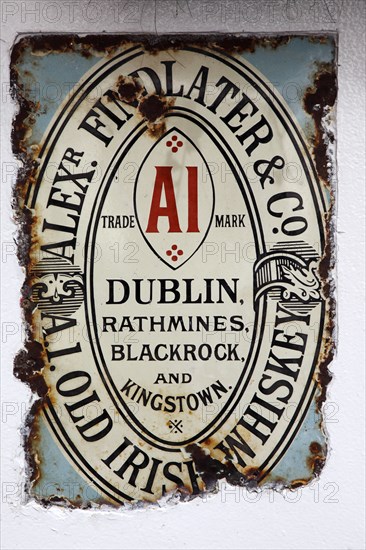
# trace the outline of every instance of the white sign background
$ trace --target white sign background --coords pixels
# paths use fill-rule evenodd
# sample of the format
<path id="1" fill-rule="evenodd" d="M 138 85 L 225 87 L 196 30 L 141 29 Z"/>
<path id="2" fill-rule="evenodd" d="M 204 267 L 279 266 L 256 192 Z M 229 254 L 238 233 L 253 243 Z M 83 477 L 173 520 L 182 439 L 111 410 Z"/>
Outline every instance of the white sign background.
<path id="1" fill-rule="evenodd" d="M 1 137 L 2 300 L 2 350 L 1 354 L 2 430 L 2 546 L 4 550 L 23 549 L 157 548 L 226 549 L 363 549 L 364 544 L 364 283 L 365 103 L 365 4 L 362 0 L 252 1 L 137 1 L 29 1 L 1 2 L 1 56 L 2 76 L 1 99 L 2 114 Z M 338 152 L 337 236 L 338 354 L 331 367 L 335 378 L 329 387 L 326 419 L 331 451 L 319 481 L 295 492 L 251 494 L 223 483 L 220 493 L 205 500 L 197 499 L 193 502 L 143 511 L 73 511 L 55 508 L 46 509 L 33 502 L 24 505 L 24 458 L 19 431 L 30 403 L 30 391 L 12 376 L 12 364 L 15 353 L 21 348 L 23 339 L 18 301 L 23 275 L 15 254 L 14 237 L 15 229 L 11 217 L 11 186 L 14 181 L 16 163 L 11 155 L 10 130 L 15 108 L 9 96 L 9 50 L 18 32 L 103 32 L 112 32 L 194 32 L 275 32 L 339 30 L 339 85 L 337 130 Z"/>

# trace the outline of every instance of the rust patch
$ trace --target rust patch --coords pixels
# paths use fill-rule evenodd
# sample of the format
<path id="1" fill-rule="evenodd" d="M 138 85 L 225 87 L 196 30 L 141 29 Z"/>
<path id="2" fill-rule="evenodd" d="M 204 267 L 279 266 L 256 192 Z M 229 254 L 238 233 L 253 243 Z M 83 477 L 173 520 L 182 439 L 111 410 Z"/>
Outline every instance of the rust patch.
<path id="1" fill-rule="evenodd" d="M 213 490 L 216 486 L 219 479 L 227 478 L 231 477 L 232 480 L 234 476 L 240 477 L 239 473 L 232 464 L 233 463 L 224 464 L 217 460 L 211 457 L 208 451 L 206 452 L 204 447 L 196 444 L 192 444 L 185 447 L 186 451 L 190 454 L 195 465 L 197 472 L 203 480 L 207 491 Z"/>
<path id="2" fill-rule="evenodd" d="M 38 222 L 37 217 L 25 205 L 27 193 L 30 188 L 36 181 L 38 168 L 38 163 L 36 159 L 39 147 L 28 145 L 32 127 L 36 120 L 34 114 L 40 110 L 40 102 L 35 103 L 27 98 L 27 91 L 20 80 L 19 73 L 15 66 L 21 52 L 15 47 L 12 51 L 10 75 L 12 99 L 18 104 L 18 111 L 13 120 L 11 138 L 13 154 L 21 163 L 17 175 L 16 183 L 13 190 L 12 204 L 17 231 L 15 239 L 17 246 L 17 255 L 19 263 L 25 270 L 25 279 L 21 292 L 20 304 L 22 311 L 26 336 L 23 349 L 18 352 L 14 360 L 13 372 L 15 377 L 28 385 L 33 393 L 40 397 L 32 406 L 27 415 L 21 434 L 26 460 L 26 493 L 29 495 L 31 485 L 39 479 L 41 475 L 36 447 L 39 439 L 39 418 L 45 398 L 49 391 L 43 376 L 44 360 L 44 348 L 36 339 L 36 322 L 33 316 L 34 304 L 30 301 L 31 293 L 31 271 L 33 263 L 31 256 L 31 250 L 35 240 L 35 228 Z"/>
<path id="3" fill-rule="evenodd" d="M 335 331 L 336 302 L 334 295 L 334 282 L 330 275 L 334 267 L 334 239 L 335 231 L 333 219 L 334 211 L 334 197 L 331 191 L 331 204 L 329 212 L 326 216 L 325 222 L 326 226 L 326 241 L 323 256 L 319 264 L 318 270 L 322 285 L 322 292 L 327 303 L 326 320 L 324 329 L 321 354 L 316 379 L 318 386 L 318 394 L 316 398 L 316 403 L 317 409 L 319 412 L 326 398 L 328 385 L 331 381 L 333 377 L 328 368 L 334 357 L 336 346 L 334 335 Z"/>
<path id="4" fill-rule="evenodd" d="M 168 49 L 175 50 L 189 46 L 212 47 L 224 50 L 229 53 L 234 52 L 242 53 L 247 52 L 252 53 L 259 47 L 274 49 L 286 44 L 294 37 L 317 43 L 324 43 L 329 39 L 329 34 L 316 34 L 309 37 L 305 35 L 294 35 L 286 33 L 273 35 L 264 35 L 258 34 L 254 35 L 224 34 L 217 33 L 208 35 L 190 33 L 155 35 L 137 33 L 133 35 L 119 34 L 90 35 L 81 36 L 73 34 L 66 34 L 52 35 L 44 34 L 21 38 L 13 47 L 13 62 L 17 61 L 24 51 L 30 47 L 34 55 L 46 55 L 52 53 L 65 53 L 78 51 L 86 58 L 93 56 L 111 56 L 120 48 L 129 44 L 143 44 L 145 49 L 151 53 Z"/>
<path id="5" fill-rule="evenodd" d="M 187 45 L 194 46 L 215 48 L 224 50 L 228 53 L 252 53 L 258 48 L 276 49 L 280 46 L 285 45 L 295 36 L 287 33 L 272 35 L 262 35 L 258 34 L 245 36 L 236 34 L 210 34 L 211 35 L 195 34 L 181 34 L 177 35 L 171 34 L 167 34 L 163 36 L 149 36 L 146 41 L 146 36 L 136 36 L 137 40 L 140 39 L 144 42 L 146 50 L 152 53 L 166 49 L 177 50 L 187 46 Z M 320 34 L 318 35 L 312 35 L 312 42 L 324 43 L 328 40 L 329 35 Z M 306 40 L 308 36 L 296 35 L 296 37 Z"/>
<path id="6" fill-rule="evenodd" d="M 325 454 L 321 445 L 316 442 L 312 442 L 309 447 L 311 455 L 307 457 L 307 465 L 312 472 L 317 478 L 320 474 L 325 464 Z"/>
<path id="7" fill-rule="evenodd" d="M 334 209 L 334 193 L 331 183 L 334 167 L 333 162 L 328 153 L 328 145 L 334 143 L 334 134 L 329 128 L 324 126 L 325 118 L 333 110 L 337 97 L 337 78 L 334 65 L 327 63 L 318 63 L 316 71 L 313 77 L 313 85 L 306 89 L 303 99 L 304 110 L 313 118 L 315 129 L 311 142 L 314 161 L 318 175 L 324 184 L 328 187 L 330 194 L 330 203 L 329 212 L 325 215 L 326 235 L 326 242 L 323 256 L 320 262 L 318 271 L 322 282 L 322 291 L 327 303 L 327 321 L 324 330 L 321 358 L 318 368 L 317 378 L 319 393 L 316 399 L 316 403 L 319 411 L 326 398 L 327 387 L 333 377 L 328 368 L 334 357 L 335 345 L 334 341 L 336 306 L 334 295 L 334 283 L 330 274 L 334 267 L 334 238 L 335 232 Z"/>
<path id="8" fill-rule="evenodd" d="M 333 334 L 335 329 L 334 324 L 333 317 L 330 315 L 327 327 L 325 329 L 325 335 L 323 339 L 323 357 L 319 365 L 317 379 L 319 391 L 316 401 L 317 409 L 320 410 L 326 398 L 328 385 L 331 381 L 333 377 L 328 368 L 334 357 L 334 349 Z M 335 309 L 334 299 L 332 299 L 333 306 Z"/>
<path id="9" fill-rule="evenodd" d="M 323 121 L 325 116 L 334 105 L 337 97 L 337 81 L 334 67 L 328 63 L 322 63 L 318 65 L 317 73 L 314 76 L 314 84 L 306 90 L 303 101 L 305 111 L 312 116 L 315 124 L 315 134 L 313 142 L 313 149 L 314 157 L 318 174 L 324 182 L 329 182 L 328 165 L 327 142 L 324 134 Z M 334 135 L 328 132 L 327 137 L 332 143 L 334 140 Z"/>
<path id="10" fill-rule="evenodd" d="M 36 446 L 39 439 L 39 417 L 42 407 L 42 400 L 38 399 L 32 406 L 27 415 L 21 434 L 22 436 L 23 446 L 26 458 L 26 493 L 29 494 L 30 487 L 41 478 L 41 472 L 39 467 L 40 461 L 36 450 Z"/>
<path id="11" fill-rule="evenodd" d="M 168 98 L 154 94 L 146 95 L 138 102 L 138 112 L 143 117 L 147 124 L 149 135 L 155 138 L 158 138 L 165 133 L 166 127 L 164 117 L 166 113 L 174 104 L 174 98 Z"/>
<path id="12" fill-rule="evenodd" d="M 321 449 L 322 449 L 321 445 L 317 442 L 312 442 L 309 447 L 309 449 L 312 454 L 316 454 L 320 453 Z"/>
<path id="13" fill-rule="evenodd" d="M 139 106 L 139 111 L 143 117 L 149 122 L 155 122 L 159 119 L 164 116 L 168 108 L 168 103 L 166 99 L 155 94 L 150 95 L 146 96 L 140 101 Z"/>
<path id="14" fill-rule="evenodd" d="M 295 480 L 295 481 L 291 483 L 290 489 L 293 490 L 295 490 L 302 487 L 307 484 L 309 480 L 307 479 L 302 479 L 300 480 Z"/>
<path id="15" fill-rule="evenodd" d="M 31 343 L 27 342 L 24 350 L 21 350 L 17 355 L 14 362 L 14 375 L 20 380 L 28 384 L 33 392 L 40 396 L 44 396 L 47 394 L 48 390 L 42 375 L 42 370 L 44 366 L 43 351 L 43 346 L 35 341 Z"/>
<path id="16" fill-rule="evenodd" d="M 253 53 L 259 47 L 272 49 L 276 49 L 280 46 L 286 45 L 291 40 L 292 36 L 290 35 L 282 35 L 261 37 L 258 42 L 258 37 L 238 37 L 234 35 L 228 35 L 230 36 L 220 37 L 219 40 L 213 42 L 213 45 L 226 52 L 235 53 L 245 53 L 243 52 Z"/>
<path id="17" fill-rule="evenodd" d="M 148 95 L 139 78 L 122 75 L 118 79 L 116 85 L 116 95 L 118 99 L 136 108 L 138 113 L 146 122 L 148 129 L 148 134 L 154 138 L 158 138 L 165 133 L 166 127 L 164 117 L 168 110 L 173 107 L 176 98 L 168 98 L 163 95 L 153 94 Z"/>
<path id="18" fill-rule="evenodd" d="M 207 491 L 211 491 L 217 487 L 217 481 L 220 479 L 226 479 L 229 484 L 240 486 L 244 486 L 249 490 L 258 488 L 259 479 L 265 474 L 257 468 L 247 467 L 242 473 L 238 471 L 232 461 L 221 462 L 211 457 L 209 450 L 205 447 L 196 444 L 192 444 L 185 447 L 185 449 L 191 456 L 197 471 L 204 482 Z"/>
<path id="19" fill-rule="evenodd" d="M 142 85 L 138 78 L 127 76 L 121 75 L 117 82 L 117 92 L 120 100 L 132 105 L 137 106 L 137 101 L 141 94 L 143 89 Z"/>

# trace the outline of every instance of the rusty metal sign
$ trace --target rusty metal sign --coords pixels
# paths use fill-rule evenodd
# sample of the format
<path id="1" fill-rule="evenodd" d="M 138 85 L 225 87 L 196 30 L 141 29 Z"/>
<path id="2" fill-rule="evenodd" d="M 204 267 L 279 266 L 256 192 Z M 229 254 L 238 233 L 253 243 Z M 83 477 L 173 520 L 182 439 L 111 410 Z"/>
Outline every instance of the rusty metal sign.
<path id="1" fill-rule="evenodd" d="M 335 65 L 336 41 L 334 36 L 241 37 L 237 36 L 23 36 L 12 48 L 13 95 L 19 106 L 13 129 L 14 152 L 22 163 L 15 192 L 15 211 L 19 229 L 19 257 L 26 274 L 21 300 L 28 337 L 15 362 L 15 373 L 39 396 L 29 413 L 24 433 L 29 496 L 45 503 L 57 502 L 75 506 L 115 505 L 191 498 L 217 489 L 220 478 L 255 491 L 264 487 L 295 488 L 311 481 L 323 468 L 327 447 L 321 414 L 332 355 L 333 305 L 331 294 L 332 237 L 331 228 L 334 174 L 333 111 L 336 95 Z"/>

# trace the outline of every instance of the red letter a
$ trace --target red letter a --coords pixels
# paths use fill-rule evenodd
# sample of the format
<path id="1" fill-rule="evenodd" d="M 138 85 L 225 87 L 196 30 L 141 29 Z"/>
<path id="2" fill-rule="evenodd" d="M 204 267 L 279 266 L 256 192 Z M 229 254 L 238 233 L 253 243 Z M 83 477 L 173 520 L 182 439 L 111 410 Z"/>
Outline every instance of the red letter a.
<path id="1" fill-rule="evenodd" d="M 172 166 L 156 166 L 156 176 L 148 223 L 146 231 L 148 233 L 154 233 L 158 232 L 158 220 L 160 216 L 169 217 L 169 232 L 181 232 L 178 216 L 172 177 Z M 161 196 L 164 187 L 164 191 L 166 200 L 166 206 L 161 206 Z"/>

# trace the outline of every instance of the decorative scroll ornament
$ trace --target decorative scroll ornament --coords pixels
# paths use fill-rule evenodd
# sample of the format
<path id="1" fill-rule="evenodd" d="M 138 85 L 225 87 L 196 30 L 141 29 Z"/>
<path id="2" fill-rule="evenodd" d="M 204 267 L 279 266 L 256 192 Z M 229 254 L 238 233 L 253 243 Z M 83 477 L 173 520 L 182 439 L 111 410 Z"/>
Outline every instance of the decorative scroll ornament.
<path id="1" fill-rule="evenodd" d="M 73 265 L 64 258 L 44 258 L 38 262 L 32 271 L 33 280 L 31 300 L 36 305 L 39 310 L 49 314 L 55 314 L 69 316 L 76 312 L 82 303 L 84 298 L 82 275 L 80 268 Z"/>
<path id="2" fill-rule="evenodd" d="M 284 251 L 276 252 L 269 253 L 258 261 L 254 269 L 255 283 L 255 302 L 262 295 L 270 290 L 278 288 L 282 289 L 282 297 L 287 300 L 292 299 L 296 299 L 304 302 L 315 301 L 319 301 L 321 298 L 319 290 L 321 286 L 316 274 L 317 266 L 317 262 L 313 260 L 308 262 L 296 255 Z"/>

